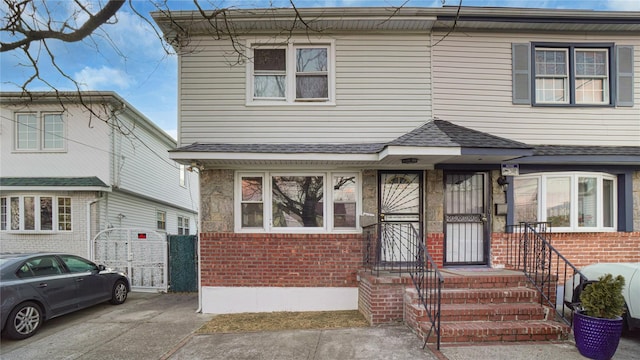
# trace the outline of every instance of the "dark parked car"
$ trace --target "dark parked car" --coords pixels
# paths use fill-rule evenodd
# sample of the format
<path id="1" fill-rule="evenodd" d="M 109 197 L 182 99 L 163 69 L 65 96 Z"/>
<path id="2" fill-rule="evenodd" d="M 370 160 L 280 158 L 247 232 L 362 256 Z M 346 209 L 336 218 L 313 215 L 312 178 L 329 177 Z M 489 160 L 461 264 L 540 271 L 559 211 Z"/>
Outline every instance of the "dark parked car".
<path id="1" fill-rule="evenodd" d="M 62 315 L 107 301 L 117 305 L 124 303 L 131 288 L 126 274 L 109 269 L 78 256 L 59 253 L 34 253 L 32 254 L 0 254 L 0 308 L 2 335 L 12 339 L 23 339 L 34 335 L 44 321 Z"/>

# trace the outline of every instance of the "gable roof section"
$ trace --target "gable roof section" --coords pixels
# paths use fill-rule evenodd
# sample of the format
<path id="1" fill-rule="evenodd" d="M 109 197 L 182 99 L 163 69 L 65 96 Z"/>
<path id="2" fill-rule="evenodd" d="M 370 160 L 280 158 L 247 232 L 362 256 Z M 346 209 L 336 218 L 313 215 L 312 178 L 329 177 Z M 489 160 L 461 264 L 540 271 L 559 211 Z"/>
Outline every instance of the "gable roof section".
<path id="1" fill-rule="evenodd" d="M 472 161 L 483 161 L 477 156 L 485 156 L 485 161 L 500 161 L 533 154 L 531 146 L 521 143 L 453 124 L 447 121 L 437 119 L 431 121 L 408 133 L 386 143 L 319 144 L 245 144 L 197 143 L 172 150 L 172 159 L 185 162 L 189 160 L 216 161 L 289 161 L 307 162 L 320 161 L 330 161 L 364 165 L 397 165 L 403 158 L 412 157 L 419 158 L 421 165 L 434 164 L 447 161 Z"/>
<path id="2" fill-rule="evenodd" d="M 63 190 L 68 191 L 111 191 L 110 187 L 97 177 L 0 177 L 0 190 L 38 190 L 59 191 Z"/>

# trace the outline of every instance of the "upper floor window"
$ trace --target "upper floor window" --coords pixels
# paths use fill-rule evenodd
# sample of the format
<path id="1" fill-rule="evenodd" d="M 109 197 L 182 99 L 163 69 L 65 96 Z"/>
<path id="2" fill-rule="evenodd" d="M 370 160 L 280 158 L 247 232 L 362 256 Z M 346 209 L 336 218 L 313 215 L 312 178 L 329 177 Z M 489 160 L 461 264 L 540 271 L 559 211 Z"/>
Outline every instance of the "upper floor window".
<path id="1" fill-rule="evenodd" d="M 546 173 L 514 177 L 515 222 L 550 222 L 553 229 L 563 231 L 591 231 L 614 230 L 616 226 L 616 178 L 611 175 L 600 173 Z"/>
<path id="2" fill-rule="evenodd" d="M 620 107 L 634 106 L 634 71 L 635 63 L 633 46 L 596 43 L 524 43 L 520 44 L 512 44 L 512 100 L 513 104 L 575 106 L 614 105 Z"/>
<path id="3" fill-rule="evenodd" d="M 182 216 L 178 216 L 177 220 L 178 234 L 179 235 L 189 235 L 190 231 L 190 219 L 187 217 Z"/>
<path id="4" fill-rule="evenodd" d="M 565 47 L 559 48 L 535 47 L 535 102 L 541 104 L 610 104 L 610 83 L 610 48 L 585 48 Z"/>
<path id="5" fill-rule="evenodd" d="M 65 146 L 65 130 L 62 113 L 17 113 L 16 118 L 15 145 L 16 150 L 47 151 L 57 151 L 64 150 Z"/>
<path id="6" fill-rule="evenodd" d="M 297 173 L 262 172 L 258 173 L 239 173 L 237 185 L 236 222 L 237 230 L 288 232 L 318 232 L 334 230 L 356 230 L 359 205 L 359 186 L 358 175 L 354 173 L 323 173 L 311 172 Z"/>
<path id="7" fill-rule="evenodd" d="M 0 230 L 21 231 L 72 231 L 72 215 L 71 198 L 67 197 L 59 197 L 39 195 L 23 195 L 19 196 L 9 196 L 0 198 Z"/>
<path id="8" fill-rule="evenodd" d="M 333 45 L 329 44 L 305 44 L 290 43 L 281 45 L 268 45 L 252 44 L 251 61 L 248 66 L 251 92 L 248 102 L 264 104 L 273 103 L 301 103 L 305 102 L 328 103 L 333 101 L 333 76 L 334 68 L 332 59 Z"/>

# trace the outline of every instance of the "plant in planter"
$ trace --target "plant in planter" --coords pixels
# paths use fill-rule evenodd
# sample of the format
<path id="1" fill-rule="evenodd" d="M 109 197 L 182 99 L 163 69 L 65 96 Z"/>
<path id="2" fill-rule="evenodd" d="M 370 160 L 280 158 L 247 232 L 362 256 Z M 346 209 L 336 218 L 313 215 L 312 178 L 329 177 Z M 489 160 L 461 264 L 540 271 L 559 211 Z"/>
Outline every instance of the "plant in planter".
<path id="1" fill-rule="evenodd" d="M 582 355 L 588 358 L 599 360 L 609 360 L 617 350 L 622 330 L 623 320 L 621 316 L 624 312 L 625 301 L 622 292 L 626 280 L 620 275 L 614 278 L 611 274 L 605 274 L 595 282 L 586 287 L 580 295 L 581 309 L 576 311 L 574 319 L 574 332 L 577 348 Z"/>

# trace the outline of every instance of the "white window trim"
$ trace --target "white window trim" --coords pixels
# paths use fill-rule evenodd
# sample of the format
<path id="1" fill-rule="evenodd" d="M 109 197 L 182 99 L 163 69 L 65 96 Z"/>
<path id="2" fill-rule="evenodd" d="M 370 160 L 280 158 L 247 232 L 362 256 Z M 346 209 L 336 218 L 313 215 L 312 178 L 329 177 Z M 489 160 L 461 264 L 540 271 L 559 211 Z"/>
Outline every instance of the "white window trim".
<path id="1" fill-rule="evenodd" d="M 534 95 L 536 98 L 536 103 L 543 104 L 569 104 L 571 99 L 570 76 L 571 70 L 575 68 L 570 65 L 569 48 L 556 48 L 540 47 L 536 47 L 533 52 L 542 51 L 564 51 L 565 55 L 566 63 L 564 76 L 556 75 L 540 75 L 536 72 L 534 81 L 535 85 L 535 90 Z M 538 79 L 560 79 L 564 79 L 564 98 L 567 100 L 561 101 L 543 101 L 537 99 L 537 93 L 538 89 L 537 82 Z M 533 63 L 533 67 L 536 68 L 537 63 Z"/>
<path id="2" fill-rule="evenodd" d="M 336 74 L 335 45 L 335 40 L 329 39 L 325 40 L 311 41 L 307 38 L 294 39 L 290 39 L 285 43 L 274 42 L 273 39 L 266 38 L 263 40 L 247 41 L 246 81 L 246 85 L 245 106 L 335 106 L 335 78 Z M 296 48 L 312 48 L 314 47 L 325 47 L 329 50 L 327 55 L 328 63 L 328 100 L 324 101 L 312 100 L 307 101 L 303 100 L 296 100 L 295 95 L 296 76 L 295 66 Z M 253 47 L 262 46 L 265 48 L 286 48 L 286 92 L 284 100 L 278 99 L 254 99 L 253 62 Z"/>
<path id="3" fill-rule="evenodd" d="M 12 234 L 43 234 L 66 233 L 71 233 L 75 230 L 73 211 L 73 206 L 74 200 L 69 196 L 58 196 L 47 194 L 14 194 L 10 195 L 5 195 L 1 197 L 6 199 L 6 229 L 0 229 L 0 232 Z M 41 211 L 34 211 L 34 230 L 25 230 L 24 201 L 24 197 L 34 197 L 34 203 L 36 207 L 39 207 L 41 198 L 46 197 L 52 198 L 52 230 L 41 230 Z M 59 209 L 58 200 L 62 198 L 67 198 L 71 199 L 71 230 L 59 230 Z M 19 197 L 19 211 L 20 217 L 18 230 L 11 229 L 11 211 L 10 198 Z"/>
<path id="4" fill-rule="evenodd" d="M 578 102 L 576 98 L 575 104 L 580 105 L 584 105 L 582 104 L 591 105 L 608 105 L 611 101 L 610 96 L 610 91 L 609 87 L 611 74 L 610 51 L 608 48 L 583 48 L 575 47 L 574 52 L 573 59 L 574 57 L 573 72 L 574 80 L 576 83 L 578 79 L 586 78 L 591 79 L 597 78 L 603 80 L 603 90 L 604 100 L 600 102 L 595 102 L 591 103 L 587 102 Z M 578 51 L 583 51 L 604 52 L 606 55 L 606 69 L 605 74 L 607 75 L 601 76 L 592 75 L 590 76 L 578 76 L 577 71 L 577 67 L 575 61 L 576 56 Z M 577 94 L 577 88 L 573 90 Z"/>
<path id="5" fill-rule="evenodd" d="M 611 91 L 610 87 L 612 79 L 616 77 L 616 69 L 612 67 L 612 54 L 613 48 L 606 44 L 591 46 L 582 46 L 578 43 L 558 43 L 558 46 L 546 45 L 538 45 L 532 46 L 531 51 L 533 55 L 530 68 L 533 75 L 533 79 L 531 99 L 533 105 L 559 105 L 582 106 L 606 106 L 612 104 Z M 568 69 L 567 76 L 567 81 L 565 84 L 566 101 L 542 101 L 537 98 L 537 89 L 536 80 L 542 78 L 554 78 L 551 76 L 538 76 L 536 69 L 535 54 L 537 50 L 567 50 L 567 65 Z M 578 78 L 576 75 L 576 51 L 605 51 L 607 54 L 607 70 L 603 85 L 603 89 L 605 96 L 605 100 L 600 102 L 578 102 L 576 99 L 576 81 Z M 572 50 L 572 54 L 568 53 Z"/>
<path id="6" fill-rule="evenodd" d="M 616 232 L 618 211 L 617 204 L 617 197 L 614 192 L 613 200 L 613 216 L 612 227 L 603 227 L 603 180 L 613 180 L 613 189 L 617 189 L 617 178 L 612 175 L 604 173 L 584 172 L 551 172 L 547 173 L 538 173 L 518 176 L 524 178 L 538 178 L 538 197 L 539 201 L 538 208 L 538 221 L 543 222 L 547 221 L 547 200 L 546 183 L 548 178 L 553 178 L 570 177 L 570 227 L 551 227 L 551 232 Z M 598 205 L 596 209 L 597 222 L 595 227 L 582 227 L 578 226 L 578 179 L 582 177 L 587 177 L 596 178 L 597 182 L 597 191 L 596 200 Z"/>
<path id="7" fill-rule="evenodd" d="M 190 218 L 187 216 L 182 215 L 178 215 L 177 218 L 177 231 L 179 235 L 191 235 Z M 184 234 L 184 229 L 188 230 L 188 234 Z M 181 229 L 183 230 L 183 234 L 179 234 Z M 180 225 L 180 221 L 182 221 L 182 225 Z"/>
<path id="8" fill-rule="evenodd" d="M 156 231 L 166 232 L 168 227 L 168 224 L 167 211 L 164 210 L 156 209 L 155 216 L 155 225 Z M 158 225 L 158 216 L 161 212 L 164 216 L 164 229 L 159 228 Z"/>
<path id="9" fill-rule="evenodd" d="M 23 153 L 62 153 L 67 152 L 67 122 L 65 119 L 64 113 L 59 111 L 39 111 L 35 112 L 17 112 L 14 114 L 15 122 L 13 140 L 13 151 Z M 35 130 L 37 135 L 37 144 L 36 148 L 26 149 L 22 149 L 18 148 L 18 130 L 19 126 L 18 115 L 35 114 L 37 127 Z M 60 148 L 54 148 L 44 149 L 44 119 L 45 115 L 61 115 L 63 128 L 62 141 L 64 145 Z"/>
<path id="10" fill-rule="evenodd" d="M 361 173 L 358 171 L 326 171 L 320 172 L 316 170 L 303 171 L 305 170 L 287 171 L 270 170 L 257 172 L 255 171 L 236 171 L 234 181 L 234 216 L 234 230 L 238 233 L 298 233 L 302 234 L 325 233 L 360 233 L 359 215 L 362 211 L 362 200 L 361 196 L 362 190 Z M 304 227 L 273 227 L 272 222 L 272 199 L 271 176 L 323 176 L 324 196 L 323 206 L 324 208 L 324 217 L 323 226 L 314 228 Z M 356 177 L 356 224 L 354 228 L 335 228 L 333 223 L 334 221 L 333 200 L 334 196 L 333 179 L 337 175 L 351 175 Z M 242 228 L 241 208 L 242 200 L 242 177 L 262 177 L 263 181 L 263 226 L 252 228 Z"/>

